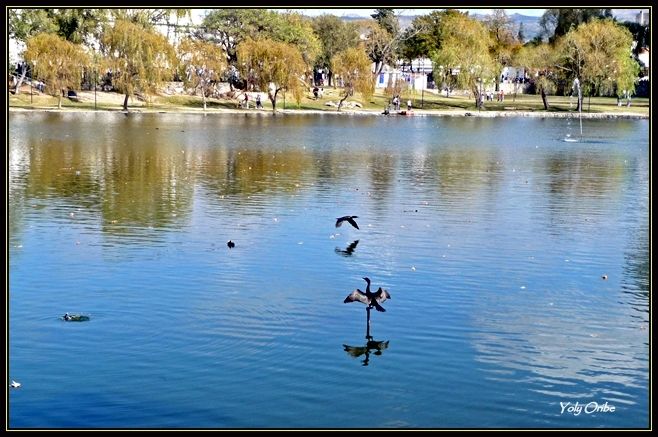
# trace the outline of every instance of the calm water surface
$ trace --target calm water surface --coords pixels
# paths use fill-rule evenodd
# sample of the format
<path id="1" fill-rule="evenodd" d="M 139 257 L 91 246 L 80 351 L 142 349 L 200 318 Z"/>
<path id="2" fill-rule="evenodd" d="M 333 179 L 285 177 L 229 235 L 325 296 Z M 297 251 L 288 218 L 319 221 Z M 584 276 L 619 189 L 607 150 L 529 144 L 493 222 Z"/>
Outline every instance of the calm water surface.
<path id="1" fill-rule="evenodd" d="M 583 120 L 582 139 L 577 122 L 564 119 L 504 119 L 306 115 L 302 116 L 122 114 L 10 114 L 8 135 L 9 211 L 9 377 L 23 384 L 9 392 L 9 428 L 211 428 L 558 427 L 648 427 L 649 281 L 649 122 L 645 120 Z M 365 288 L 364 275 L 391 292 L 385 313 L 372 312 L 372 344 L 365 340 L 366 312 L 363 304 L 342 302 L 354 288 Z M 357 215 L 360 228 L 334 227 L 336 216 Z M 60 320 L 65 311 L 90 315 L 88 323 L 69 323 Z M 568 403 L 591 406 L 580 414 L 560 406 Z M 614 411 L 590 411 L 607 403 Z"/>

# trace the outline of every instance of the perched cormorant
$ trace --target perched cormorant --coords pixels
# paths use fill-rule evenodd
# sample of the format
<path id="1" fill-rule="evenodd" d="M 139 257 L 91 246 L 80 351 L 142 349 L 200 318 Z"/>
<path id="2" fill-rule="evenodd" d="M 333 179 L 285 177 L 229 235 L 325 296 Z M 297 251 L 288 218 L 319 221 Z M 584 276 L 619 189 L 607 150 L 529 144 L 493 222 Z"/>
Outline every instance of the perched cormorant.
<path id="1" fill-rule="evenodd" d="M 230 240 L 227 243 L 228 248 L 231 249 L 229 248 L 233 248 L 235 247 L 235 243 Z"/>
<path id="2" fill-rule="evenodd" d="M 368 305 L 368 309 L 374 307 L 377 311 L 382 312 L 386 311 L 380 304 L 386 300 L 391 298 L 390 294 L 385 290 L 379 287 L 377 291 L 373 293 L 370 290 L 370 286 L 371 280 L 367 277 L 362 278 L 366 281 L 367 285 L 365 293 L 358 288 L 345 298 L 344 303 L 348 303 L 357 301 Z"/>
<path id="3" fill-rule="evenodd" d="M 359 229 L 358 225 L 354 219 L 359 217 L 357 216 L 344 216 L 337 219 L 335 227 L 340 227 L 344 221 L 346 221 L 350 224 L 357 229 Z"/>

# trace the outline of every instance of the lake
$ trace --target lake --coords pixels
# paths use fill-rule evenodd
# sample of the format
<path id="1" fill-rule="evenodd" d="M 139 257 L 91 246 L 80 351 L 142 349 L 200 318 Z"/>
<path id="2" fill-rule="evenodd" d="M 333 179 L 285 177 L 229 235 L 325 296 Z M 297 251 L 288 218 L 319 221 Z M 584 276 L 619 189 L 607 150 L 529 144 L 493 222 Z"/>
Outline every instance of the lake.
<path id="1" fill-rule="evenodd" d="M 8 428 L 647 428 L 649 424 L 649 120 L 582 120 L 582 133 L 577 119 L 352 116 L 340 115 L 49 113 L 11 113 L 8 117 L 8 382 L 19 381 L 22 387 L 8 389 Z M 355 289 L 365 290 L 364 276 L 390 293 L 383 312 L 371 311 L 370 340 L 366 339 L 366 305 L 342 302 Z M 346 223 L 336 228 L 336 217 L 355 214 L 359 230 Z M 89 322 L 65 322 L 65 312 L 90 316 Z"/>

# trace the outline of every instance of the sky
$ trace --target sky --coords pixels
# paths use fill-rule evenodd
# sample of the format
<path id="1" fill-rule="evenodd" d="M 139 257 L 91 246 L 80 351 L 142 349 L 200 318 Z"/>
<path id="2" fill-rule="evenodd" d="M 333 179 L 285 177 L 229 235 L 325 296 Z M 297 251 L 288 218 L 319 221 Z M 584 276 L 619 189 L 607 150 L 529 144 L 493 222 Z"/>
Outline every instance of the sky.
<path id="1" fill-rule="evenodd" d="M 312 16 L 316 16 L 325 13 L 329 13 L 337 16 L 350 15 L 357 15 L 367 17 L 374 13 L 374 9 L 359 9 L 353 8 L 349 9 L 329 8 L 316 8 L 314 9 L 293 9 L 305 15 Z M 506 13 L 509 15 L 516 13 L 523 15 L 539 17 L 544 13 L 545 9 L 534 8 L 532 9 L 522 9 L 505 9 Z M 436 10 L 443 10 L 441 9 L 434 9 L 425 8 L 421 9 L 395 9 L 396 13 L 407 16 L 420 15 L 424 15 Z M 461 11 L 466 11 L 473 13 L 487 15 L 492 13 L 493 9 L 486 9 L 458 9 Z"/>
<path id="2" fill-rule="evenodd" d="M 280 8 L 286 10 L 291 10 L 296 11 L 308 16 L 316 16 L 324 14 L 330 14 L 338 16 L 356 15 L 368 18 L 374 13 L 374 9 L 352 8 L 310 8 L 304 9 Z M 540 17 L 544 13 L 545 9 L 534 8 L 528 9 L 515 8 L 513 9 L 505 9 L 507 15 L 511 15 L 515 13 L 528 16 Z M 417 8 L 412 8 L 408 9 L 395 9 L 396 14 L 408 16 L 420 15 L 424 15 L 436 10 L 441 10 L 443 9 Z M 476 14 L 488 15 L 492 13 L 494 9 L 458 9 L 461 11 L 467 11 L 472 14 Z M 207 9 L 197 9 L 193 15 L 201 18 L 206 13 Z"/>

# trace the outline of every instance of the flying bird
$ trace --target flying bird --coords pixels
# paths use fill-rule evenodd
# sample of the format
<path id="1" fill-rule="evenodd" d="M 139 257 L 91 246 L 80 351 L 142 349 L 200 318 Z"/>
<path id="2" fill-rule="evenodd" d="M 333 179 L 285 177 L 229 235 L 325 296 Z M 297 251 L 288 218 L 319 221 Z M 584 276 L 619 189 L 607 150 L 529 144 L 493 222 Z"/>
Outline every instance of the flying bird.
<path id="1" fill-rule="evenodd" d="M 359 302 L 368 305 L 368 309 L 374 307 L 377 311 L 382 312 L 386 311 L 380 304 L 388 299 L 392 299 L 387 290 L 383 290 L 380 286 L 377 291 L 373 293 L 370 290 L 370 286 L 371 282 L 369 278 L 363 277 L 367 284 L 366 291 L 364 292 L 359 289 L 357 289 L 350 294 L 345 298 L 344 303 Z"/>
<path id="2" fill-rule="evenodd" d="M 335 226 L 339 228 L 342 224 L 342 223 L 346 221 L 354 227 L 354 228 L 359 229 L 358 225 L 354 219 L 359 217 L 357 216 L 344 216 L 337 219 Z"/>

